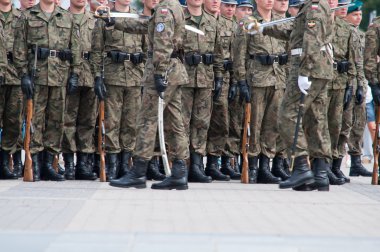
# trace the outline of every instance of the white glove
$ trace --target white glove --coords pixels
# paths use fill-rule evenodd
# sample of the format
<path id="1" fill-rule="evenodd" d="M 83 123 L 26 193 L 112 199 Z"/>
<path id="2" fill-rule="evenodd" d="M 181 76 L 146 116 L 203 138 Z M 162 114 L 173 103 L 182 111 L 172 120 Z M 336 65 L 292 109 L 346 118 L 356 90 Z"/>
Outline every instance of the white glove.
<path id="1" fill-rule="evenodd" d="M 262 33 L 264 28 L 265 27 L 263 27 L 258 23 L 252 23 L 247 26 L 249 27 L 247 27 L 249 32 L 248 33 L 252 35 L 259 34 L 257 33 Z"/>
<path id="2" fill-rule="evenodd" d="M 309 94 L 305 91 L 309 89 L 312 83 L 310 82 L 312 81 L 309 81 L 308 77 L 304 76 L 299 76 L 298 79 L 298 86 L 301 92 L 305 94 L 305 95 Z"/>

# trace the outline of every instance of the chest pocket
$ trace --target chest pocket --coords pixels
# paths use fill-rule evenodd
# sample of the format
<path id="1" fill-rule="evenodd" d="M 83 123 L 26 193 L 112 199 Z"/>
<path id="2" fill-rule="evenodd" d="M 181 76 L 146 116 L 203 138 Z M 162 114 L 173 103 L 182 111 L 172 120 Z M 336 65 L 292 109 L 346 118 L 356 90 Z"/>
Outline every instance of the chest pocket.
<path id="1" fill-rule="evenodd" d="M 206 26 L 205 29 L 205 36 L 199 36 L 200 40 L 200 47 L 204 49 L 200 51 L 207 52 L 212 52 L 214 51 L 215 39 L 216 34 L 216 30 L 215 28 L 210 26 Z M 201 41 L 202 40 L 204 41 Z M 203 42 L 205 43 L 202 43 Z"/>
<path id="2" fill-rule="evenodd" d="M 229 50 L 231 41 L 232 39 L 232 32 L 230 31 L 225 31 L 221 33 L 220 37 L 222 44 L 224 50 Z"/>
<path id="3" fill-rule="evenodd" d="M 57 44 L 59 44 L 59 48 L 63 49 L 69 47 L 71 35 L 71 30 L 72 24 L 70 20 L 57 20 L 56 27 L 57 25 L 57 33 L 59 40 L 58 38 Z"/>
<path id="4" fill-rule="evenodd" d="M 28 28 L 29 26 L 28 33 L 28 37 L 33 41 L 44 38 L 46 35 L 47 37 L 47 23 L 43 21 L 39 20 L 31 20 L 29 21 L 28 22 Z"/>

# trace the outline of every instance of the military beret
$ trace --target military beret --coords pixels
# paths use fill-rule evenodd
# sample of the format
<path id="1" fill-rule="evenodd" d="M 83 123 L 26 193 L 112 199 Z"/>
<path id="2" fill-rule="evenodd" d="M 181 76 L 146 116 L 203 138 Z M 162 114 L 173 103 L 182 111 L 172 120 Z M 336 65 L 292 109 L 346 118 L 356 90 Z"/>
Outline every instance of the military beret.
<path id="1" fill-rule="evenodd" d="M 362 9 L 363 3 L 363 2 L 359 0 L 355 0 L 352 4 L 354 4 L 348 8 L 348 12 L 347 12 L 348 14 L 356 11 L 360 11 Z"/>
<path id="2" fill-rule="evenodd" d="M 187 6 L 187 4 L 186 0 L 179 0 L 180 4 L 183 6 Z"/>

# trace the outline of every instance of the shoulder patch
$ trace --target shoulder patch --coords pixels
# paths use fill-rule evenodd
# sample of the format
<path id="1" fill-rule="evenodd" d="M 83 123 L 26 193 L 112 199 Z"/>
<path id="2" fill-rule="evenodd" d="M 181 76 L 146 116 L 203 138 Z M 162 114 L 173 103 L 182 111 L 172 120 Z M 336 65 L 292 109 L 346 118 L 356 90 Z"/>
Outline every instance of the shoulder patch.
<path id="1" fill-rule="evenodd" d="M 159 32 L 159 33 L 164 31 L 165 30 L 165 26 L 164 23 L 158 23 L 156 26 L 156 31 Z"/>
<path id="2" fill-rule="evenodd" d="M 317 25 L 316 24 L 315 20 L 309 20 L 307 24 L 309 28 L 313 28 Z"/>
<path id="3" fill-rule="evenodd" d="M 318 10 L 319 8 L 319 4 L 312 4 L 311 6 L 311 10 Z"/>
<path id="4" fill-rule="evenodd" d="M 168 14 L 168 9 L 166 8 L 162 8 L 164 9 L 161 9 L 160 13 L 165 15 Z"/>

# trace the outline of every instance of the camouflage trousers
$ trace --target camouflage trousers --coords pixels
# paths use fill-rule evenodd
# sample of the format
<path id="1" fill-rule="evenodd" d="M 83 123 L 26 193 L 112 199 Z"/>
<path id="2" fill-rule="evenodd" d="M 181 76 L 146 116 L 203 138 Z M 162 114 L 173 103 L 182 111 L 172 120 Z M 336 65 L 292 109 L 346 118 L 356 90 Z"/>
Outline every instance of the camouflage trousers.
<path id="1" fill-rule="evenodd" d="M 229 102 L 228 108 L 229 118 L 229 132 L 228 139 L 225 150 L 225 154 L 231 157 L 236 156 L 234 155 L 239 155 L 241 151 L 241 141 L 242 129 L 244 113 L 244 108 L 243 104 L 240 104 L 239 98 L 238 94 L 233 102 Z"/>
<path id="2" fill-rule="evenodd" d="M 182 110 L 184 121 L 185 131 L 189 139 L 190 151 L 198 153 L 202 155 L 206 155 L 207 134 L 209 129 L 212 107 L 212 88 L 204 88 L 182 87 Z"/>
<path id="3" fill-rule="evenodd" d="M 331 159 L 331 147 L 330 138 L 328 130 L 327 113 L 327 92 L 328 94 L 327 86 L 328 80 L 309 78 L 312 84 L 305 99 L 304 108 L 305 113 L 302 119 L 302 127 L 299 128 L 298 139 L 295 153 L 296 157 L 299 156 L 308 155 L 313 158 L 322 158 Z M 291 150 L 294 138 L 294 135 L 299 108 L 301 93 L 298 87 L 298 73 L 296 74 L 291 74 L 286 88 L 285 93 L 279 112 L 279 118 L 278 122 L 279 128 L 279 132 L 283 140 L 287 150 Z"/>
<path id="4" fill-rule="evenodd" d="M 276 145 L 279 137 L 277 121 L 279 108 L 281 103 L 284 92 L 284 89 L 275 89 L 274 85 L 269 87 L 251 87 L 251 122 L 250 127 L 251 135 L 249 139 L 249 147 L 248 156 L 257 156 L 261 153 L 268 157 L 273 158 L 277 152 Z"/>
<path id="5" fill-rule="evenodd" d="M 97 105 L 98 103 L 93 88 L 87 87 L 79 87 L 75 93 L 66 96 L 66 104 L 64 120 L 64 131 L 62 143 L 62 153 L 73 153 L 77 152 L 88 153 L 92 153 L 95 151 L 94 134 L 97 117 Z"/>
<path id="6" fill-rule="evenodd" d="M 330 137 L 331 145 L 332 159 L 338 159 L 339 157 L 338 145 L 340 132 L 342 125 L 343 104 L 345 89 L 336 89 L 338 90 L 328 89 L 328 102 L 327 100 L 328 107 L 328 126 Z"/>
<path id="7" fill-rule="evenodd" d="M 54 154 L 57 154 L 61 152 L 61 143 L 64 129 L 63 124 L 65 105 L 66 90 L 65 87 L 56 87 L 41 85 L 35 85 L 35 88 L 33 101 L 34 109 L 32 121 L 34 129 L 31 140 L 30 149 L 32 154 L 37 153 L 44 150 Z"/>
<path id="8" fill-rule="evenodd" d="M 168 86 L 165 92 L 164 115 L 165 141 L 169 147 L 167 149 L 170 160 L 179 159 L 183 160 L 189 158 L 189 152 L 188 143 L 184 126 L 182 114 L 181 91 L 181 86 Z M 145 87 L 143 97 L 142 106 L 138 114 L 136 146 L 134 155 L 149 161 L 154 154 L 154 151 L 158 126 L 158 95 L 156 90 L 151 87 Z"/>
<path id="9" fill-rule="evenodd" d="M 18 144 L 18 139 L 21 138 L 21 131 L 23 119 L 22 120 L 23 104 L 23 96 L 22 91 L 20 86 L 12 85 L 4 85 L 0 87 L 0 128 L 2 128 L 1 143 L 1 148 L 6 151 L 13 153 L 21 149 Z"/>
<path id="10" fill-rule="evenodd" d="M 141 87 L 137 86 L 133 87 L 113 86 L 109 85 L 107 87 L 107 95 L 105 99 L 105 144 L 107 153 L 119 153 L 122 151 L 126 151 L 133 152 L 135 148 L 136 138 L 137 118 L 141 105 Z"/>
<path id="11" fill-rule="evenodd" d="M 225 75 L 223 79 L 224 82 L 222 88 L 221 94 L 218 100 L 213 102 L 213 107 L 211 116 L 210 120 L 210 124 L 207 137 L 208 137 L 207 142 L 207 153 L 216 156 L 221 156 L 225 149 L 227 143 L 229 132 L 229 121 L 228 100 L 229 78 Z"/>

